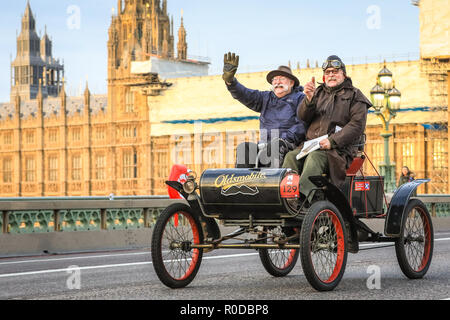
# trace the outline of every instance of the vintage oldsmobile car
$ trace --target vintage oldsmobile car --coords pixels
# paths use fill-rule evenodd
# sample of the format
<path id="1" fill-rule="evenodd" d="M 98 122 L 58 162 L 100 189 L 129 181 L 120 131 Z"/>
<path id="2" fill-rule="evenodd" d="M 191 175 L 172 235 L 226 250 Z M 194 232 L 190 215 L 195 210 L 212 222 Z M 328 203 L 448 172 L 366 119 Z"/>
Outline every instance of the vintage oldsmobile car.
<path id="1" fill-rule="evenodd" d="M 186 287 L 195 277 L 201 264 L 203 253 L 218 249 L 257 249 L 264 268 L 272 275 L 278 277 L 287 275 L 295 266 L 299 256 L 305 277 L 313 288 L 319 291 L 333 290 L 342 279 L 346 266 L 348 252 L 358 253 L 360 242 L 394 242 L 398 262 L 404 274 L 410 279 L 421 278 L 427 273 L 432 258 L 434 237 L 431 217 L 425 205 L 419 199 L 410 197 L 419 185 L 430 180 L 416 180 L 403 185 L 397 190 L 388 204 L 384 192 L 384 179 L 380 176 L 363 176 L 361 168 L 367 155 L 360 154 L 347 171 L 345 186 L 341 189 L 331 184 L 327 176 L 317 176 L 309 178 L 317 187 L 314 191 L 314 201 L 308 205 L 299 201 L 299 175 L 289 169 L 273 168 L 217 169 L 205 170 L 198 180 L 194 173 L 188 171 L 183 181 L 166 181 L 172 190 L 182 195 L 185 199 L 166 208 L 159 217 L 153 231 L 151 252 L 155 271 L 161 281 L 170 288 Z M 363 223 L 362 219 L 384 219 L 384 233 L 376 232 Z M 238 228 L 235 232 L 222 236 L 217 222 Z"/>

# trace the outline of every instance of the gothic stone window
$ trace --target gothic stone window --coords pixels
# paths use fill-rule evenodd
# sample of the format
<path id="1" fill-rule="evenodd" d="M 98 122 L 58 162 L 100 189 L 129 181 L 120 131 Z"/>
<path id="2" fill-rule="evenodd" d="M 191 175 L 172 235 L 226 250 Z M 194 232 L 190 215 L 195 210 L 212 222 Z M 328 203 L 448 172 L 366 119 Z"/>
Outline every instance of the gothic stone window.
<path id="1" fill-rule="evenodd" d="M 132 92 L 128 89 L 127 88 L 125 95 L 125 111 L 126 113 L 130 113 L 134 112 L 134 92 Z"/>
<path id="2" fill-rule="evenodd" d="M 443 169 L 447 167 L 447 162 L 446 149 L 445 145 L 448 142 L 443 139 L 434 139 L 432 140 L 432 144 L 433 152 L 432 150 L 433 160 L 433 169 L 436 170 Z"/>
<path id="3" fill-rule="evenodd" d="M 106 156 L 103 154 L 97 154 L 95 160 L 95 179 L 100 180 L 105 180 L 106 178 Z"/>
<path id="4" fill-rule="evenodd" d="M 81 155 L 73 155 L 72 158 L 72 180 L 75 181 L 80 181 L 82 178 L 82 162 Z"/>
<path id="5" fill-rule="evenodd" d="M 33 182 L 35 181 L 36 169 L 36 162 L 34 157 L 26 157 L 25 162 L 25 182 Z"/>
<path id="6" fill-rule="evenodd" d="M 48 163 L 48 167 L 49 181 L 53 182 L 58 181 L 58 157 L 55 155 L 51 155 L 53 156 L 49 156 Z"/>
<path id="7" fill-rule="evenodd" d="M 131 125 L 127 125 L 122 128 L 122 136 L 125 138 L 132 138 L 137 136 L 137 129 L 136 127 Z"/>
<path id="8" fill-rule="evenodd" d="M 72 141 L 81 141 L 81 128 L 79 127 L 74 127 L 72 130 Z"/>
<path id="9" fill-rule="evenodd" d="M 25 134 L 25 140 L 27 144 L 33 144 L 35 141 L 35 136 L 33 131 L 27 131 Z"/>
<path id="10" fill-rule="evenodd" d="M 106 130 L 105 126 L 100 126 L 95 129 L 95 136 L 96 140 L 104 140 L 106 137 Z"/>
<path id="11" fill-rule="evenodd" d="M 370 161 L 365 161 L 364 164 L 364 171 L 367 171 L 367 174 L 376 174 L 376 170 L 379 170 L 379 166 L 384 160 L 384 144 L 378 140 L 376 140 L 370 143 L 366 143 L 365 148 L 366 151 Z M 375 168 L 371 167 L 373 165 Z"/>
<path id="12" fill-rule="evenodd" d="M 123 178 L 126 179 L 132 179 L 137 178 L 137 153 L 134 151 L 125 151 L 123 155 Z"/>
<path id="13" fill-rule="evenodd" d="M 169 151 L 168 149 L 164 149 L 160 148 L 162 149 L 157 149 L 154 151 L 156 156 L 156 164 L 155 162 L 156 168 L 156 176 L 159 177 L 166 177 L 169 171 Z"/>
<path id="14" fill-rule="evenodd" d="M 50 129 L 49 132 L 49 137 L 48 135 L 49 141 L 49 142 L 54 143 L 58 141 L 58 129 Z"/>
<path id="15" fill-rule="evenodd" d="M 3 167 L 2 166 L 3 179 L 3 183 L 11 183 L 12 181 L 12 159 L 8 157 L 9 158 L 4 158 L 2 163 Z"/>
<path id="16" fill-rule="evenodd" d="M 402 145 L 402 151 L 403 161 L 402 166 L 408 166 L 412 171 L 414 167 L 414 158 L 415 154 L 414 149 L 414 142 L 409 141 L 405 141 Z"/>
<path id="17" fill-rule="evenodd" d="M 8 131 L 4 133 L 3 137 L 3 141 L 5 145 L 11 145 L 12 143 L 12 139 L 13 135 L 12 132 Z"/>

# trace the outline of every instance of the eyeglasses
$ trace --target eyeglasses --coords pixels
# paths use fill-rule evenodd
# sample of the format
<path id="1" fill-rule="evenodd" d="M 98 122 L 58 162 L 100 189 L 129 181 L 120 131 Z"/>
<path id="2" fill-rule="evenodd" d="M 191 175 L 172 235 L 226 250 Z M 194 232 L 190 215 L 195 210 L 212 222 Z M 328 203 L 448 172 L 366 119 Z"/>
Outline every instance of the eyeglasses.
<path id="1" fill-rule="evenodd" d="M 323 71 L 331 67 L 336 69 L 340 69 L 343 68 L 343 63 L 341 61 L 337 60 L 328 60 L 324 62 L 322 66 Z"/>
<path id="2" fill-rule="evenodd" d="M 339 73 L 340 69 L 332 69 L 324 71 L 324 74 L 327 76 L 331 74 L 336 75 Z"/>
<path id="3" fill-rule="evenodd" d="M 275 82 L 283 82 L 287 80 L 288 80 L 288 78 L 283 76 L 274 76 L 276 77 L 272 78 L 271 83 L 273 84 Z"/>

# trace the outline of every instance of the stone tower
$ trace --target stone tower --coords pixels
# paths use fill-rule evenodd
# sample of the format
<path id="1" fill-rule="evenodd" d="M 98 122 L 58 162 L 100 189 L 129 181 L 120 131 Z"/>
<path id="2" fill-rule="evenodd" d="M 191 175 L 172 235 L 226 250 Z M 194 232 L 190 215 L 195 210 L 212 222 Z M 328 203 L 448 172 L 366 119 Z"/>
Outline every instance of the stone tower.
<path id="1" fill-rule="evenodd" d="M 137 63 L 147 63 L 152 57 L 166 61 L 175 61 L 174 55 L 174 36 L 173 23 L 167 14 L 167 0 L 118 0 L 117 7 L 117 13 L 113 14 L 108 32 L 108 120 L 111 124 L 111 134 L 110 139 L 112 147 L 110 154 L 116 169 L 112 174 L 111 178 L 114 182 L 114 190 L 122 194 L 134 188 L 130 188 L 130 183 L 135 185 L 144 190 L 150 190 L 151 186 L 150 161 L 151 155 L 149 108 L 144 86 L 151 86 L 148 94 L 156 95 L 169 85 L 159 80 L 158 74 L 149 70 L 140 75 L 133 72 L 133 66 Z M 136 168 L 127 172 L 125 168 Z"/>
<path id="2" fill-rule="evenodd" d="M 182 10 L 181 17 L 181 23 L 180 27 L 178 31 L 178 41 L 177 48 L 178 54 L 177 58 L 180 60 L 186 60 L 187 58 L 187 51 L 186 32 L 183 22 L 183 12 Z"/>
<path id="3" fill-rule="evenodd" d="M 64 76 L 64 66 L 57 60 L 52 57 L 52 42 L 48 36 L 46 29 L 44 35 L 41 40 L 36 31 L 36 24 L 29 2 L 27 2 L 25 12 L 22 18 L 21 31 L 17 39 L 17 55 L 11 66 L 12 70 L 11 81 L 11 101 L 15 101 L 17 97 L 24 101 L 32 99 L 36 99 L 40 85 L 43 98 L 50 96 L 57 97 L 60 91 L 62 79 Z"/>
<path id="4" fill-rule="evenodd" d="M 113 15 L 109 30 L 108 51 L 108 71 L 110 80 L 128 74 L 131 62 L 148 60 L 149 56 L 157 56 L 164 59 L 174 59 L 174 42 L 173 21 L 171 21 L 167 13 L 167 0 L 163 0 L 162 7 L 160 0 L 118 0 L 118 10 L 117 15 Z"/>

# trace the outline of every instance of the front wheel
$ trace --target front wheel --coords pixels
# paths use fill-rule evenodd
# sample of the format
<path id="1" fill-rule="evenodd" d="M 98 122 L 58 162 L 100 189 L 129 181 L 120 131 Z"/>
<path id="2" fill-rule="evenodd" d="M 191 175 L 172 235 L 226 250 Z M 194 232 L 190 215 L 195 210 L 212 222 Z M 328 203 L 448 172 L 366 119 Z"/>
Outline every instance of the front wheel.
<path id="1" fill-rule="evenodd" d="M 395 244 L 396 254 L 399 265 L 402 271 L 408 278 L 413 279 L 421 278 L 426 274 L 431 263 L 433 249 L 434 235 L 431 217 L 426 207 L 423 202 L 417 199 L 409 200 L 402 221 L 401 233 Z"/>
<path id="2" fill-rule="evenodd" d="M 332 290 L 338 285 L 342 278 L 345 271 L 347 256 L 347 234 L 343 218 L 337 208 L 330 201 L 317 201 L 309 209 L 302 224 L 300 239 L 301 262 L 305 276 L 312 287 L 319 291 L 328 291 Z"/>
<path id="3" fill-rule="evenodd" d="M 152 237 L 151 252 L 153 265 L 158 278 L 167 286 L 171 288 L 179 288 L 187 286 L 195 277 L 199 269 L 201 262 L 203 253 L 203 249 L 190 248 L 192 244 L 199 244 L 203 242 L 203 234 L 201 226 L 197 217 L 192 213 L 192 209 L 187 205 L 179 203 L 175 203 L 166 208 L 161 214 L 156 222 Z"/>
<path id="4" fill-rule="evenodd" d="M 270 274 L 275 277 L 283 277 L 287 275 L 292 271 L 296 264 L 298 259 L 299 253 L 299 249 L 259 249 L 259 255 L 262 263 L 266 271 Z M 292 228 L 288 228 L 288 229 L 284 231 L 276 229 L 272 230 L 272 236 L 276 236 L 283 237 L 293 235 L 296 233 L 296 229 Z M 298 244 L 298 237 L 297 242 Z"/>

